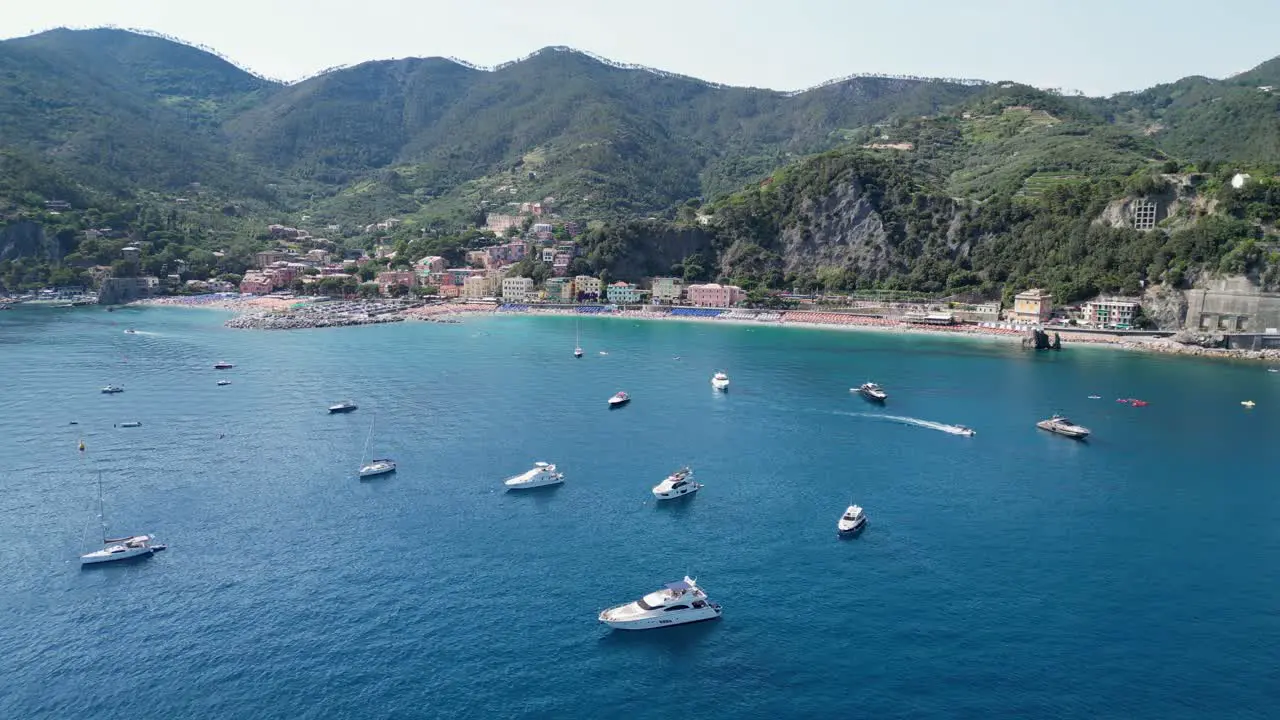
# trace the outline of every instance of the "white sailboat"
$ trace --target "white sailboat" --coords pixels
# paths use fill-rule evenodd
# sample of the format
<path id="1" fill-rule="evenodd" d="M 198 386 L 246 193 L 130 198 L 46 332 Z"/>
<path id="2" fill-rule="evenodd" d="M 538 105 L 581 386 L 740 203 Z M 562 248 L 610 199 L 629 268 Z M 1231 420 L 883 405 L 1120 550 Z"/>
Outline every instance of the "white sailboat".
<path id="1" fill-rule="evenodd" d="M 86 565 L 118 561 L 150 555 L 167 547 L 162 544 L 153 544 L 153 535 L 147 534 L 116 538 L 106 538 L 106 524 L 103 510 L 102 487 L 102 476 L 99 472 L 98 483 L 99 496 L 98 515 L 102 529 L 102 548 L 80 556 L 81 564 Z"/>
<path id="2" fill-rule="evenodd" d="M 580 341 L 579 322 L 577 318 L 575 318 L 575 341 L 574 358 L 581 358 L 583 355 L 583 351 L 581 347 Z"/>
<path id="3" fill-rule="evenodd" d="M 365 460 L 370 442 L 372 437 L 376 415 L 371 420 L 370 428 L 362 454 L 360 467 L 358 473 L 360 478 L 372 477 L 385 475 L 396 471 L 397 467 L 395 462 L 390 459 L 375 459 L 366 464 Z"/>

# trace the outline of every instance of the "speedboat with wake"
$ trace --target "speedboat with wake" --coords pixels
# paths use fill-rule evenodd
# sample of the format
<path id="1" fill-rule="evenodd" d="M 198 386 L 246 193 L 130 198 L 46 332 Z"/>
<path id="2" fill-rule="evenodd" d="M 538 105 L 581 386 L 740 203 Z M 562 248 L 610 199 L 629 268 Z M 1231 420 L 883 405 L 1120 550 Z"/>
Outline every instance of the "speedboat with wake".
<path id="1" fill-rule="evenodd" d="M 887 393 L 878 385 L 870 381 L 859 386 L 856 391 L 864 397 L 875 402 L 884 402 L 887 398 Z"/>
<path id="2" fill-rule="evenodd" d="M 693 472 L 690 468 L 684 467 L 673 473 L 652 489 L 653 495 L 659 500 L 668 500 L 692 494 L 701 488 L 701 484 L 694 481 Z"/>
<path id="3" fill-rule="evenodd" d="M 608 400 L 608 405 L 610 409 L 615 409 L 624 406 L 630 402 L 630 397 L 625 391 L 620 391 Z"/>
<path id="4" fill-rule="evenodd" d="M 972 437 L 976 435 L 976 431 L 966 426 L 960 425 L 956 425 L 952 427 L 954 427 L 959 435 L 962 435 L 968 437 Z"/>
<path id="5" fill-rule="evenodd" d="M 1083 440 L 1090 434 L 1090 430 L 1082 426 L 1076 424 L 1063 415 L 1055 415 L 1050 418 L 1036 423 L 1037 427 L 1044 430 L 1070 438 Z"/>
<path id="6" fill-rule="evenodd" d="M 682 580 L 666 584 L 662 589 L 648 594 L 636 601 L 604 610 L 599 615 L 597 619 L 613 628 L 624 630 L 642 630 L 669 627 L 719 618 L 722 613 L 721 607 L 708 601 L 707 596 L 694 579 L 687 576 Z"/>
<path id="7" fill-rule="evenodd" d="M 851 504 L 846 510 L 837 523 L 838 534 L 842 536 L 851 535 L 858 532 L 865 526 L 866 518 L 864 511 L 860 506 Z"/>
<path id="8" fill-rule="evenodd" d="M 563 483 L 563 474 L 558 472 L 555 465 L 541 461 L 535 463 L 534 467 L 523 473 L 507 479 L 503 482 L 507 489 L 529 489 L 554 485 Z"/>
<path id="9" fill-rule="evenodd" d="M 729 379 L 724 372 L 716 372 L 713 376 L 711 383 L 716 390 L 727 391 L 729 387 L 730 383 Z"/>

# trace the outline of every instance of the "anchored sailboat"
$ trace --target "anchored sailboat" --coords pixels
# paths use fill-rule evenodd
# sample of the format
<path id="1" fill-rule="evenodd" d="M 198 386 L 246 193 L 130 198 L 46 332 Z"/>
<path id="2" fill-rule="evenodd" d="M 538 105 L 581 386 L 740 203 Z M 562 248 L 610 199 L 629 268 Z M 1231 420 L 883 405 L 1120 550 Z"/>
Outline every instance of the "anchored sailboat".
<path id="1" fill-rule="evenodd" d="M 166 549 L 164 544 L 153 544 L 153 536 L 148 534 L 116 538 L 106 538 L 106 524 L 103 509 L 102 486 L 102 475 L 99 471 L 98 482 L 98 515 L 102 529 L 102 549 L 85 554 L 80 557 L 82 565 L 94 564 L 124 560 L 154 554 L 152 553 Z"/>
<path id="2" fill-rule="evenodd" d="M 396 463 L 390 459 L 375 459 L 365 465 L 365 460 L 370 442 L 372 437 L 376 415 L 371 420 L 370 429 L 362 452 L 361 463 L 358 473 L 360 478 L 372 477 L 379 476 L 395 472 L 397 468 Z"/>

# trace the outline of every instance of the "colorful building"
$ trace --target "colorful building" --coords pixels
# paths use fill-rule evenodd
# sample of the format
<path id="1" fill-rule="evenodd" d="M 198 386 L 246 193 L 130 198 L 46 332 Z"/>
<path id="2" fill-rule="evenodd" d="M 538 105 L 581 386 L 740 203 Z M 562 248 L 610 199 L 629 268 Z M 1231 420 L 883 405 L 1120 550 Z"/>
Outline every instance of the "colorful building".
<path id="1" fill-rule="evenodd" d="M 683 298 L 685 290 L 683 278 L 669 277 L 653 278 L 651 284 L 653 302 L 672 303 L 677 303 Z"/>
<path id="2" fill-rule="evenodd" d="M 704 307 L 730 307 L 745 300 L 746 294 L 741 287 L 714 283 L 707 284 L 695 284 L 687 286 L 686 291 L 688 302 L 693 305 Z"/>
<path id="3" fill-rule="evenodd" d="M 545 282 L 545 289 L 546 297 L 549 301 L 561 303 L 571 303 L 576 301 L 576 290 L 573 278 L 558 277 L 549 279 Z"/>
<path id="4" fill-rule="evenodd" d="M 607 292 L 607 298 L 610 303 L 617 304 L 637 304 L 641 302 L 641 292 L 634 284 L 622 282 L 617 282 L 609 285 Z"/>
<path id="5" fill-rule="evenodd" d="M 1083 310 L 1083 319 L 1087 324 L 1099 327 L 1111 326 L 1126 329 L 1132 327 L 1138 307 L 1138 303 L 1130 301 L 1111 299 L 1098 299 L 1085 303 Z"/>
<path id="6" fill-rule="evenodd" d="M 463 285 L 461 296 L 468 299 L 496 298 L 501 290 L 502 278 L 496 275 L 481 276 L 476 275 L 467 278 Z"/>
<path id="7" fill-rule="evenodd" d="M 1048 291 L 1036 288 L 1021 292 L 1016 295 L 1012 311 L 1011 318 L 1014 322 L 1025 324 L 1042 324 L 1051 317 L 1053 308 L 1052 301 L 1052 296 Z"/>
<path id="8" fill-rule="evenodd" d="M 391 286 L 396 285 L 402 286 L 406 288 L 412 288 L 418 286 L 418 274 L 413 271 L 405 270 L 398 270 L 394 271 L 385 271 L 377 274 L 376 279 L 380 289 L 385 294 Z"/>
<path id="9" fill-rule="evenodd" d="M 592 276 L 580 275 L 574 277 L 574 284 L 577 295 L 581 298 L 585 297 L 597 299 L 601 298 L 603 282 L 598 278 Z"/>
<path id="10" fill-rule="evenodd" d="M 438 256 L 428 256 L 420 259 L 415 262 L 415 268 L 421 275 L 425 275 L 435 272 L 444 272 L 446 264 L 444 257 Z"/>
<path id="11" fill-rule="evenodd" d="M 274 289 L 272 280 L 263 273 L 253 272 L 247 272 L 242 279 L 239 288 L 241 293 L 261 295 L 265 295 L 271 293 Z"/>
<path id="12" fill-rule="evenodd" d="M 534 282 L 531 278 L 525 277 L 509 277 L 503 279 L 501 286 L 503 300 L 520 302 L 532 299 L 534 294 Z"/>

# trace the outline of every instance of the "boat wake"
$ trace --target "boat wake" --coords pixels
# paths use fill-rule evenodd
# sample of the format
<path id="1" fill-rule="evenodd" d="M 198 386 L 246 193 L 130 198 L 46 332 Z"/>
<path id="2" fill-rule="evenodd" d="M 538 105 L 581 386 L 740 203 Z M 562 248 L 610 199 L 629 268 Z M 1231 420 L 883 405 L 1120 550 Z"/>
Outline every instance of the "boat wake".
<path id="1" fill-rule="evenodd" d="M 954 435 L 970 435 L 972 431 L 962 426 L 948 424 L 910 417 L 873 413 L 847 413 L 857 417 L 864 417 L 877 419 L 934 430 Z"/>

